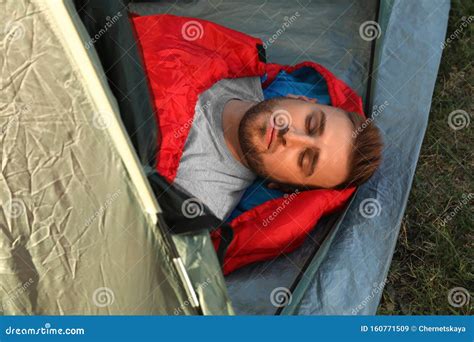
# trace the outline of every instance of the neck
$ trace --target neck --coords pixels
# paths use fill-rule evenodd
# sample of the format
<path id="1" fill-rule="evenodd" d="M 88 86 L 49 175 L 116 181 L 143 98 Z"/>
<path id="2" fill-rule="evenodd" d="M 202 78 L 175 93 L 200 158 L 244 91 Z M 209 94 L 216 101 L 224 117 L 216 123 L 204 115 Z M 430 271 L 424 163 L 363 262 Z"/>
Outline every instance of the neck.
<path id="1" fill-rule="evenodd" d="M 247 163 L 243 154 L 241 148 L 239 140 L 239 126 L 241 121 L 247 110 L 251 107 L 257 103 L 255 102 L 236 100 L 234 99 L 227 102 L 224 108 L 222 116 L 222 122 L 224 137 L 227 147 L 231 153 L 234 158 L 245 166 L 248 167 Z"/>

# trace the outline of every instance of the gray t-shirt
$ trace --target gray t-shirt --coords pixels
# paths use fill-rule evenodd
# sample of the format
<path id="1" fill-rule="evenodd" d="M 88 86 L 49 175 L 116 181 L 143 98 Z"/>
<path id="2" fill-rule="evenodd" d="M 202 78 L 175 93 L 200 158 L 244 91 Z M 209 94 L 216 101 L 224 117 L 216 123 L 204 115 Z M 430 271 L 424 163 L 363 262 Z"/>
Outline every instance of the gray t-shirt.
<path id="1" fill-rule="evenodd" d="M 255 175 L 248 169 L 233 157 L 226 144 L 222 124 L 222 117 L 225 104 L 231 99 L 235 99 L 260 102 L 264 99 L 259 77 L 246 77 L 234 79 L 224 79 L 218 82 L 200 95 L 196 106 L 194 120 L 187 139 L 174 184 L 205 205 L 219 218 L 223 219 L 228 216 L 238 203 L 244 191 L 255 179 Z"/>

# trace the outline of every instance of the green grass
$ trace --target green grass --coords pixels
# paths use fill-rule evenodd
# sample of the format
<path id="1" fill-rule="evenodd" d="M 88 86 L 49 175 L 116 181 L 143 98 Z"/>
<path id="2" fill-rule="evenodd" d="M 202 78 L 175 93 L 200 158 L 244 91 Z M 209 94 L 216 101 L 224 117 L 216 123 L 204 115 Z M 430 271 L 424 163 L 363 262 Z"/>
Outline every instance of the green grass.
<path id="1" fill-rule="evenodd" d="M 474 26 L 473 21 L 468 27 L 464 28 L 459 38 L 450 43 L 444 50 L 433 98 L 429 124 L 423 144 L 419 161 L 395 253 L 378 313 L 383 314 L 473 314 L 474 300 L 474 229 L 473 198 L 465 204 L 459 203 L 474 191 L 473 168 L 474 84 L 474 51 L 472 37 Z M 448 31 L 448 36 L 461 26 L 462 20 L 474 14 L 474 2 L 457 0 L 452 2 Z M 455 131 L 448 126 L 448 114 L 460 108 L 471 114 L 471 122 L 468 127 Z M 471 292 L 470 302 L 458 308 L 448 304 L 448 291 L 455 287 L 463 287 Z M 454 217 L 443 226 L 441 219 L 451 212 L 455 213 Z"/>

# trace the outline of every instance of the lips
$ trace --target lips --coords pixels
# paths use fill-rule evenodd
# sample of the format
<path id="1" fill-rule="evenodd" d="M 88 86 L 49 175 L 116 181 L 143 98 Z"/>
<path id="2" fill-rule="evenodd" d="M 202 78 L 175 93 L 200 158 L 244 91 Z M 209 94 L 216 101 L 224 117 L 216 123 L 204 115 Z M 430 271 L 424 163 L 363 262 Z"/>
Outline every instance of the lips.
<path id="1" fill-rule="evenodd" d="M 266 138 L 267 150 L 269 149 L 274 139 L 275 128 L 270 119 L 268 122 L 267 127 Z"/>

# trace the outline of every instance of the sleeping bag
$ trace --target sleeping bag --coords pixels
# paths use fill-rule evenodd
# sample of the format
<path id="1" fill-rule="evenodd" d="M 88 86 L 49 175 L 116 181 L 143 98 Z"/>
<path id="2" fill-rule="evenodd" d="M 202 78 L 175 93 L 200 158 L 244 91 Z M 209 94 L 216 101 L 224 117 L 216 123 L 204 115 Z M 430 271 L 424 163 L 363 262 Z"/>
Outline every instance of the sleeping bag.
<path id="1" fill-rule="evenodd" d="M 330 102 L 333 106 L 363 115 L 362 100 L 353 90 L 321 65 L 309 61 L 293 66 L 286 66 L 266 62 L 263 44 L 261 40 L 205 20 L 162 14 L 149 16 L 131 16 L 136 36 L 141 51 L 161 138 L 157 143 L 156 169 L 171 185 L 176 175 L 188 134 L 191 128 L 198 96 L 222 79 L 255 76 L 263 77 L 263 90 L 285 80 L 281 74 L 296 75 L 310 83 L 310 87 L 303 87 L 301 95 L 307 95 L 312 83 L 325 82 Z M 278 193 L 257 202 L 245 209 L 235 213 L 229 221 L 234 237 L 225 254 L 223 265 L 224 275 L 249 263 L 274 258 L 281 254 L 290 252 L 299 247 L 320 218 L 342 208 L 355 189 L 341 190 L 320 189 L 296 192 L 289 194 Z M 210 232 L 216 250 L 221 240 L 220 229 Z"/>

